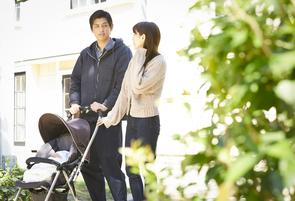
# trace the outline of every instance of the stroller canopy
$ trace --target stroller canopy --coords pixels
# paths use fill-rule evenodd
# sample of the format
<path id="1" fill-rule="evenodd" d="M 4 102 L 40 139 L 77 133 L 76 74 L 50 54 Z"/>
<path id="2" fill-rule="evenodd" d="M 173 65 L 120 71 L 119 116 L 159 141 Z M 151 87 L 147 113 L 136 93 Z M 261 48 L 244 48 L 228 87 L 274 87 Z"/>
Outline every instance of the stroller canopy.
<path id="1" fill-rule="evenodd" d="M 56 114 L 48 113 L 46 113 L 41 116 L 39 120 L 39 131 L 44 142 L 46 143 L 66 133 L 70 133 L 71 136 L 79 152 L 83 155 L 89 142 L 90 136 L 90 127 L 87 121 L 83 119 L 77 118 L 79 119 L 74 119 L 67 122 L 61 117 Z M 88 152 L 87 155 L 85 159 L 88 164 L 90 157 L 89 153 Z"/>

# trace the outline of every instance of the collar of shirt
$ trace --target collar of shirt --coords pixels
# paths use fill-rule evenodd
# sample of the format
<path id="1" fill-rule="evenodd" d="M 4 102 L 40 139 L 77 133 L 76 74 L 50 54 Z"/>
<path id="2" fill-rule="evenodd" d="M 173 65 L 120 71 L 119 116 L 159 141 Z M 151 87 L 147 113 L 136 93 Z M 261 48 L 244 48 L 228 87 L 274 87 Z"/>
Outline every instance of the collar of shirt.
<path id="1" fill-rule="evenodd" d="M 96 54 L 97 58 L 100 58 L 101 55 L 108 50 L 112 48 L 115 42 L 112 40 L 112 39 L 111 37 L 108 43 L 103 50 L 104 51 L 101 51 L 97 43 L 96 50 Z"/>

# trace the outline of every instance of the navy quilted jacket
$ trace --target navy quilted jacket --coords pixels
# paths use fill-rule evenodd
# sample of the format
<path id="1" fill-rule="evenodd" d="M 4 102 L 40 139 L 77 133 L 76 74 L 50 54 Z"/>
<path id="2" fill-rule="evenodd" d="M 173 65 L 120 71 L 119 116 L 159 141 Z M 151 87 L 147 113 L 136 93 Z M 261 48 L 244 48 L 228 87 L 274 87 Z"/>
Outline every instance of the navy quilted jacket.
<path id="1" fill-rule="evenodd" d="M 122 81 L 132 55 L 130 48 L 125 45 L 121 39 L 111 38 L 114 42 L 111 48 L 105 50 L 99 58 L 97 58 L 96 53 L 97 42 L 96 41 L 82 51 L 75 65 L 71 76 L 70 95 L 69 94 L 70 104 L 76 103 L 82 106 L 88 106 L 95 101 L 103 104 L 109 109 L 104 113 L 104 117 L 107 112 L 111 110 L 115 103 L 121 89 Z M 93 112 L 85 113 L 85 119 L 90 122 L 95 122 L 97 119 L 97 113 Z"/>

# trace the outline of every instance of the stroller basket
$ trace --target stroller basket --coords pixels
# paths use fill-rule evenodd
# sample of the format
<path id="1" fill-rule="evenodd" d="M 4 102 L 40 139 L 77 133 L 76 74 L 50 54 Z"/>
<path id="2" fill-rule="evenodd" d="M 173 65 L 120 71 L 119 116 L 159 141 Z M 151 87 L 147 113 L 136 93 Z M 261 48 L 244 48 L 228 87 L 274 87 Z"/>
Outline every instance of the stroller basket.
<path id="1" fill-rule="evenodd" d="M 49 201 L 67 201 L 67 198 L 69 190 L 64 190 L 60 191 L 56 189 L 54 189 L 51 194 Z M 48 193 L 48 191 L 44 189 L 29 189 L 29 191 L 31 195 L 32 196 L 34 201 L 43 201 L 45 200 Z"/>

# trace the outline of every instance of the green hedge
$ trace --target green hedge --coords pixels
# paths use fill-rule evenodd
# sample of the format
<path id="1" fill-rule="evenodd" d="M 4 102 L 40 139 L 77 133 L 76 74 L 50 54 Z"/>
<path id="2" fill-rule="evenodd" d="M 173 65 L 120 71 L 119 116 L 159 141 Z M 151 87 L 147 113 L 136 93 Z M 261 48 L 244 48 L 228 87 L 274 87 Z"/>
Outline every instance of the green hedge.
<path id="1" fill-rule="evenodd" d="M 13 168 L 9 167 L 8 163 L 11 159 L 7 159 L 6 162 L 5 167 L 6 165 L 6 170 L 4 170 L 0 169 L 0 200 L 3 201 L 7 201 L 14 200 L 18 190 L 18 187 L 15 186 L 15 181 L 22 179 L 23 175 L 23 174 L 25 170 L 20 168 L 19 167 L 17 163 L 16 163 Z M 24 190 L 22 190 L 21 195 L 20 195 L 18 200 L 25 201 L 29 201 L 33 200 L 31 196 L 28 191 Z"/>

